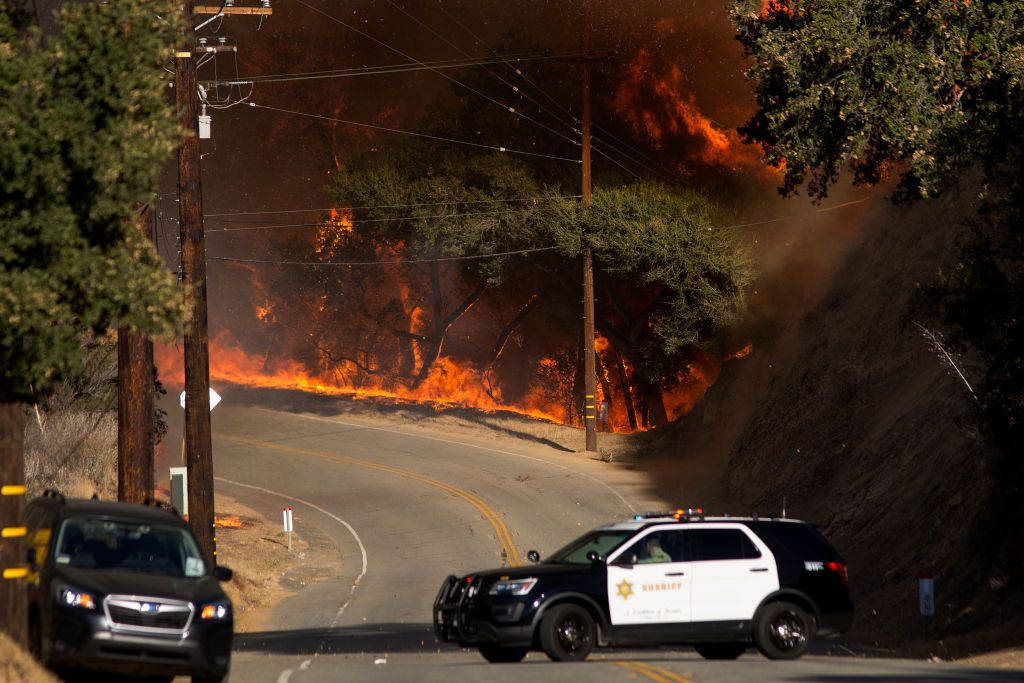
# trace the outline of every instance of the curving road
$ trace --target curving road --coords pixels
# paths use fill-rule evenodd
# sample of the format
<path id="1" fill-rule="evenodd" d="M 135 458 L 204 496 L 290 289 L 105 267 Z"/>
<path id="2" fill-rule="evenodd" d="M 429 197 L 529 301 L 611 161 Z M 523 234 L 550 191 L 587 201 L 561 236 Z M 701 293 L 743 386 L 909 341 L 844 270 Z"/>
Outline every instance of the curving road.
<path id="1" fill-rule="evenodd" d="M 713 683 L 729 681 L 1021 681 L 1024 672 L 949 666 L 916 661 L 862 657 L 838 645 L 792 663 L 769 662 L 752 651 L 734 662 L 706 662 L 687 648 L 634 651 L 598 651 L 584 664 L 553 664 L 540 653 L 531 653 L 522 664 L 489 665 L 477 653 L 435 643 L 430 624 L 432 600 L 445 575 L 522 562 L 528 548 L 548 552 L 590 527 L 646 510 L 671 507 L 650 497 L 640 474 L 541 443 L 479 433 L 434 431 L 417 426 L 398 426 L 365 418 L 333 417 L 224 406 L 213 415 L 216 486 L 273 519 L 284 504 L 294 506 L 295 527 L 316 543 L 336 549 L 343 559 L 341 575 L 303 589 L 273 610 L 273 631 L 238 636 L 230 681 L 249 683 L 311 683 L 321 681 L 575 681 L 584 676 L 595 683 L 634 681 Z"/>

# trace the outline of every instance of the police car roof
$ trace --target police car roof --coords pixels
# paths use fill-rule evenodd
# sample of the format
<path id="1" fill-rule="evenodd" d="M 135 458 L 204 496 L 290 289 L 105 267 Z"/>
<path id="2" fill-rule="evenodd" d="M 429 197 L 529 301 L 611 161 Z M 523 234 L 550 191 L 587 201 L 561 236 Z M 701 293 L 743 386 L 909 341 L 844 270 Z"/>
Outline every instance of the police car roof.
<path id="1" fill-rule="evenodd" d="M 636 531 L 650 526 L 673 523 L 695 523 L 750 522 L 784 522 L 798 524 L 807 524 L 803 520 L 771 516 L 766 517 L 760 516 L 682 516 L 677 518 L 672 513 L 662 515 L 638 515 L 632 518 L 599 527 L 600 530 L 621 530 Z"/>

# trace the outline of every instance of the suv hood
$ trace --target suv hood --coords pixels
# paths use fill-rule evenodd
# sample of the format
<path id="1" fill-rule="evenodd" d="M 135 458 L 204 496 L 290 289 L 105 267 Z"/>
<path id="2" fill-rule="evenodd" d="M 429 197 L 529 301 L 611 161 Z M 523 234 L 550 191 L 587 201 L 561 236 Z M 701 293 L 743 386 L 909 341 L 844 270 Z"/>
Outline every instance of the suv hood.
<path id="1" fill-rule="evenodd" d="M 595 570 L 595 565 L 587 564 L 559 564 L 542 562 L 542 563 L 523 566 L 494 569 L 471 573 L 467 576 L 478 576 L 484 579 L 490 579 L 497 580 L 505 576 L 511 579 L 518 579 L 530 577 L 538 577 L 550 574 L 563 574 L 575 572 L 587 572 Z"/>
<path id="2" fill-rule="evenodd" d="M 118 594 L 168 598 L 196 602 L 223 601 L 226 597 L 218 581 L 210 575 L 197 578 L 177 577 L 151 573 L 111 569 L 76 568 L 65 566 L 54 566 L 54 579 L 75 588 L 99 594 Z"/>

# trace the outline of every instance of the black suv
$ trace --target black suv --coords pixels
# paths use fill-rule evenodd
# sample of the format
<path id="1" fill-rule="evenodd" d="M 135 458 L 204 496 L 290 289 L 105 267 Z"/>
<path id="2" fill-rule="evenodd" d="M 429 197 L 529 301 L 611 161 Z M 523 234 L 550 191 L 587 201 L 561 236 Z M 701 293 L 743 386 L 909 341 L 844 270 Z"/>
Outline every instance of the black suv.
<path id="1" fill-rule="evenodd" d="M 433 620 L 437 639 L 476 647 L 491 662 L 516 662 L 532 649 L 541 649 L 554 661 L 584 660 L 594 646 L 691 644 L 707 659 L 735 659 L 753 643 L 769 659 L 792 659 L 803 655 L 812 637 L 840 634 L 851 626 L 853 614 L 845 563 L 835 549 L 812 525 L 792 519 L 765 518 L 705 517 L 700 510 L 681 510 L 665 514 L 637 515 L 634 519 L 594 529 L 542 561 L 536 551 L 529 551 L 532 566 L 491 570 L 446 578 L 435 600 Z"/>
<path id="2" fill-rule="evenodd" d="M 220 681 L 228 674 L 233 633 L 233 608 L 218 582 L 232 578 L 227 567 L 211 567 L 202 554 L 187 523 L 171 510 L 150 506 L 95 500 L 66 499 L 60 493 L 49 492 L 29 503 L 25 512 L 31 573 L 28 581 L 30 646 L 38 658 L 52 668 L 73 674 L 79 668 L 170 681 L 175 675 L 191 675 L 193 681 Z"/>

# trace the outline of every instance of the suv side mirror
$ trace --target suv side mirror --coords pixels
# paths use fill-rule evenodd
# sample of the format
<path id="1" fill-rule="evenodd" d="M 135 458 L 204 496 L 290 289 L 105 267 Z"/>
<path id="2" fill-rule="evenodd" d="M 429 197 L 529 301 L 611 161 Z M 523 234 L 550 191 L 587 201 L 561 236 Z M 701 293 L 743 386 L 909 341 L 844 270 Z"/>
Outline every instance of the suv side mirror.
<path id="1" fill-rule="evenodd" d="M 231 580 L 233 576 L 233 570 L 225 566 L 220 565 L 216 565 L 213 570 L 213 575 L 218 581 L 227 582 Z"/>
<path id="2" fill-rule="evenodd" d="M 536 563 L 540 562 L 541 557 L 538 551 L 534 550 L 529 550 L 527 554 L 527 559 L 531 562 Z"/>
<path id="3" fill-rule="evenodd" d="M 591 550 L 586 554 L 586 559 L 592 563 L 596 564 L 602 562 L 602 558 L 600 554 L 593 550 Z"/>

